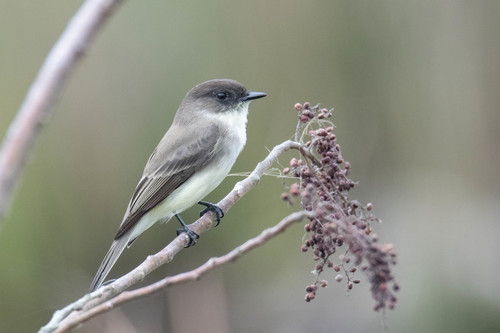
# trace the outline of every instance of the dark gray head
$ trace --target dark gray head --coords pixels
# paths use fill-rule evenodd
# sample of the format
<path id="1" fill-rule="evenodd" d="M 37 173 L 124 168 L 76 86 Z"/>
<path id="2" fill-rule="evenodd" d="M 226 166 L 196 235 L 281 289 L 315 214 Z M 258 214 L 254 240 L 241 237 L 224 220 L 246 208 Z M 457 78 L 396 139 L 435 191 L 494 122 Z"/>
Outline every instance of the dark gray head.
<path id="1" fill-rule="evenodd" d="M 183 100 L 179 109 L 183 113 L 194 113 L 199 111 L 203 112 L 218 113 L 237 111 L 248 106 L 252 100 L 264 97 L 267 95 L 266 93 L 249 91 L 240 83 L 234 80 L 228 79 L 215 79 L 198 84 L 188 92 Z"/>

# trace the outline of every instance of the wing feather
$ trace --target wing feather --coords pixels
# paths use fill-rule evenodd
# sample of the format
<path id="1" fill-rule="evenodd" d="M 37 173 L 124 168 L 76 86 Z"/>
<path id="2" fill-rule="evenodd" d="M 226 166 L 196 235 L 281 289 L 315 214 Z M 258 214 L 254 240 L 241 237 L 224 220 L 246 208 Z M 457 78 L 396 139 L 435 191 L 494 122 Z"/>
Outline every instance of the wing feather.
<path id="1" fill-rule="evenodd" d="M 129 204 L 126 214 L 115 237 L 115 241 L 123 235 L 135 225 L 140 219 L 144 215 L 163 200 L 181 185 L 185 182 L 195 173 L 211 161 L 217 148 L 217 144 L 219 136 L 217 127 L 211 127 L 203 130 L 201 136 L 199 132 L 193 133 L 191 142 L 179 145 L 174 138 L 169 137 L 169 133 L 167 133 L 158 147 L 165 147 L 162 149 L 156 149 L 147 164 L 142 178 L 137 186 Z"/>

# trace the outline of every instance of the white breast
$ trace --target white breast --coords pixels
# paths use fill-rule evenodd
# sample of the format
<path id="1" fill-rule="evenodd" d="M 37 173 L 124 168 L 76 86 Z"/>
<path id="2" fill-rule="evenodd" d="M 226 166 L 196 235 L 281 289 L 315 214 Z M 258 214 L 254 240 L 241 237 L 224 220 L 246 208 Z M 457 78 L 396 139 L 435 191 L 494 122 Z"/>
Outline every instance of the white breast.
<path id="1" fill-rule="evenodd" d="M 239 149 L 238 154 L 240 153 L 244 146 L 246 142 L 246 126 L 247 122 L 248 110 L 249 103 L 248 102 L 242 103 L 238 106 L 238 110 L 221 114 L 212 115 L 212 119 L 217 123 L 221 125 L 222 128 L 226 128 L 236 137 L 233 139 L 237 140 L 237 145 Z"/>

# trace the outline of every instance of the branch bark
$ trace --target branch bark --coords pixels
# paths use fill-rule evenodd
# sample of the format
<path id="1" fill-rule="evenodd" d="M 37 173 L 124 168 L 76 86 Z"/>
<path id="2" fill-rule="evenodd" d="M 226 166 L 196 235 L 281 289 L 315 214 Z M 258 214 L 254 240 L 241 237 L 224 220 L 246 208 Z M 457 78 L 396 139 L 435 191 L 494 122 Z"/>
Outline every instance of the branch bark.
<path id="1" fill-rule="evenodd" d="M 64 332 L 63 328 L 68 329 L 80 322 L 84 321 L 101 312 L 112 309 L 116 304 L 121 304 L 119 298 L 117 302 L 113 299 L 128 288 L 144 279 L 144 277 L 159 267 L 173 260 L 174 256 L 188 244 L 189 240 L 188 236 L 183 233 L 177 237 L 163 249 L 154 255 L 148 256 L 146 260 L 132 271 L 108 285 L 103 286 L 97 290 L 84 296 L 75 302 L 55 312 L 50 322 L 40 329 L 40 333 L 57 332 Z M 257 184 L 266 171 L 270 169 L 279 155 L 293 148 L 304 152 L 304 145 L 289 140 L 274 147 L 267 157 L 259 163 L 249 176 L 236 184 L 231 192 L 217 204 L 225 213 L 238 201 Z M 270 231 L 265 231 L 258 237 L 242 245 L 246 252 L 263 243 L 284 229 L 290 224 L 311 213 L 297 212 L 296 215 L 292 214 L 283 220 Z M 209 212 L 188 227 L 196 233 L 201 234 L 210 228 L 215 218 L 215 213 Z M 198 274 L 189 272 L 187 277 L 178 278 L 183 274 L 158 282 L 170 286 L 175 281 L 183 282 L 190 279 L 189 274 Z M 237 248 L 228 255 L 235 259 L 239 257 Z M 215 259 L 217 266 L 230 261 L 225 259 Z M 148 291 L 143 291 L 136 294 L 135 298 L 147 295 Z M 211 269 L 203 268 L 198 268 L 204 274 Z M 155 289 L 155 283 L 144 288 Z M 213 260 L 204 265 L 214 265 Z M 100 310 L 91 310 L 101 305 Z M 123 296 L 127 298 L 132 296 Z"/>
<path id="2" fill-rule="evenodd" d="M 36 138 L 49 114 L 52 106 L 71 71 L 88 48 L 99 30 L 117 7 L 121 4 L 124 0 L 87 0 L 72 19 L 63 33 L 48 55 L 37 76 L 30 88 L 15 118 L 9 127 L 0 150 L 0 223 L 7 212 L 14 187 Z"/>
<path id="3" fill-rule="evenodd" d="M 153 284 L 131 291 L 126 291 L 106 302 L 92 308 L 87 311 L 83 311 L 78 313 L 74 316 L 69 317 L 61 323 L 55 333 L 65 332 L 74 327 L 100 314 L 110 311 L 118 306 L 140 298 L 146 297 L 165 289 L 171 286 L 199 280 L 205 275 L 218 267 L 236 260 L 253 249 L 262 245 L 285 230 L 294 223 L 301 221 L 305 217 L 312 216 L 312 212 L 302 211 L 298 211 L 287 216 L 274 226 L 264 230 L 256 237 L 250 239 L 223 256 L 210 258 L 207 262 L 193 270 L 169 277 L 167 277 Z"/>

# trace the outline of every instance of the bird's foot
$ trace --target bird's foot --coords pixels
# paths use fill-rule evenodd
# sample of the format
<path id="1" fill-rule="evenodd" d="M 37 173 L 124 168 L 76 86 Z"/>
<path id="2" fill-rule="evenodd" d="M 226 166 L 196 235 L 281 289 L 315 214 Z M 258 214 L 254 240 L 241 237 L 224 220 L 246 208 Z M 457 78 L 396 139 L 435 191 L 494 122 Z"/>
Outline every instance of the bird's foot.
<path id="1" fill-rule="evenodd" d="M 214 204 L 208 202 L 200 201 L 199 200 L 198 204 L 206 206 L 207 207 L 200 212 L 200 217 L 202 216 L 209 211 L 211 211 L 215 213 L 217 222 L 215 226 L 218 226 L 220 222 L 220 219 L 224 217 L 224 213 L 221 208 Z"/>
<path id="2" fill-rule="evenodd" d="M 187 248 L 196 244 L 196 239 L 198 239 L 199 235 L 195 232 L 190 229 L 189 228 L 184 222 L 178 214 L 174 214 L 180 223 L 182 227 L 176 230 L 177 237 L 178 236 L 182 233 L 187 233 L 185 234 L 189 237 L 189 241 L 185 248 Z"/>

